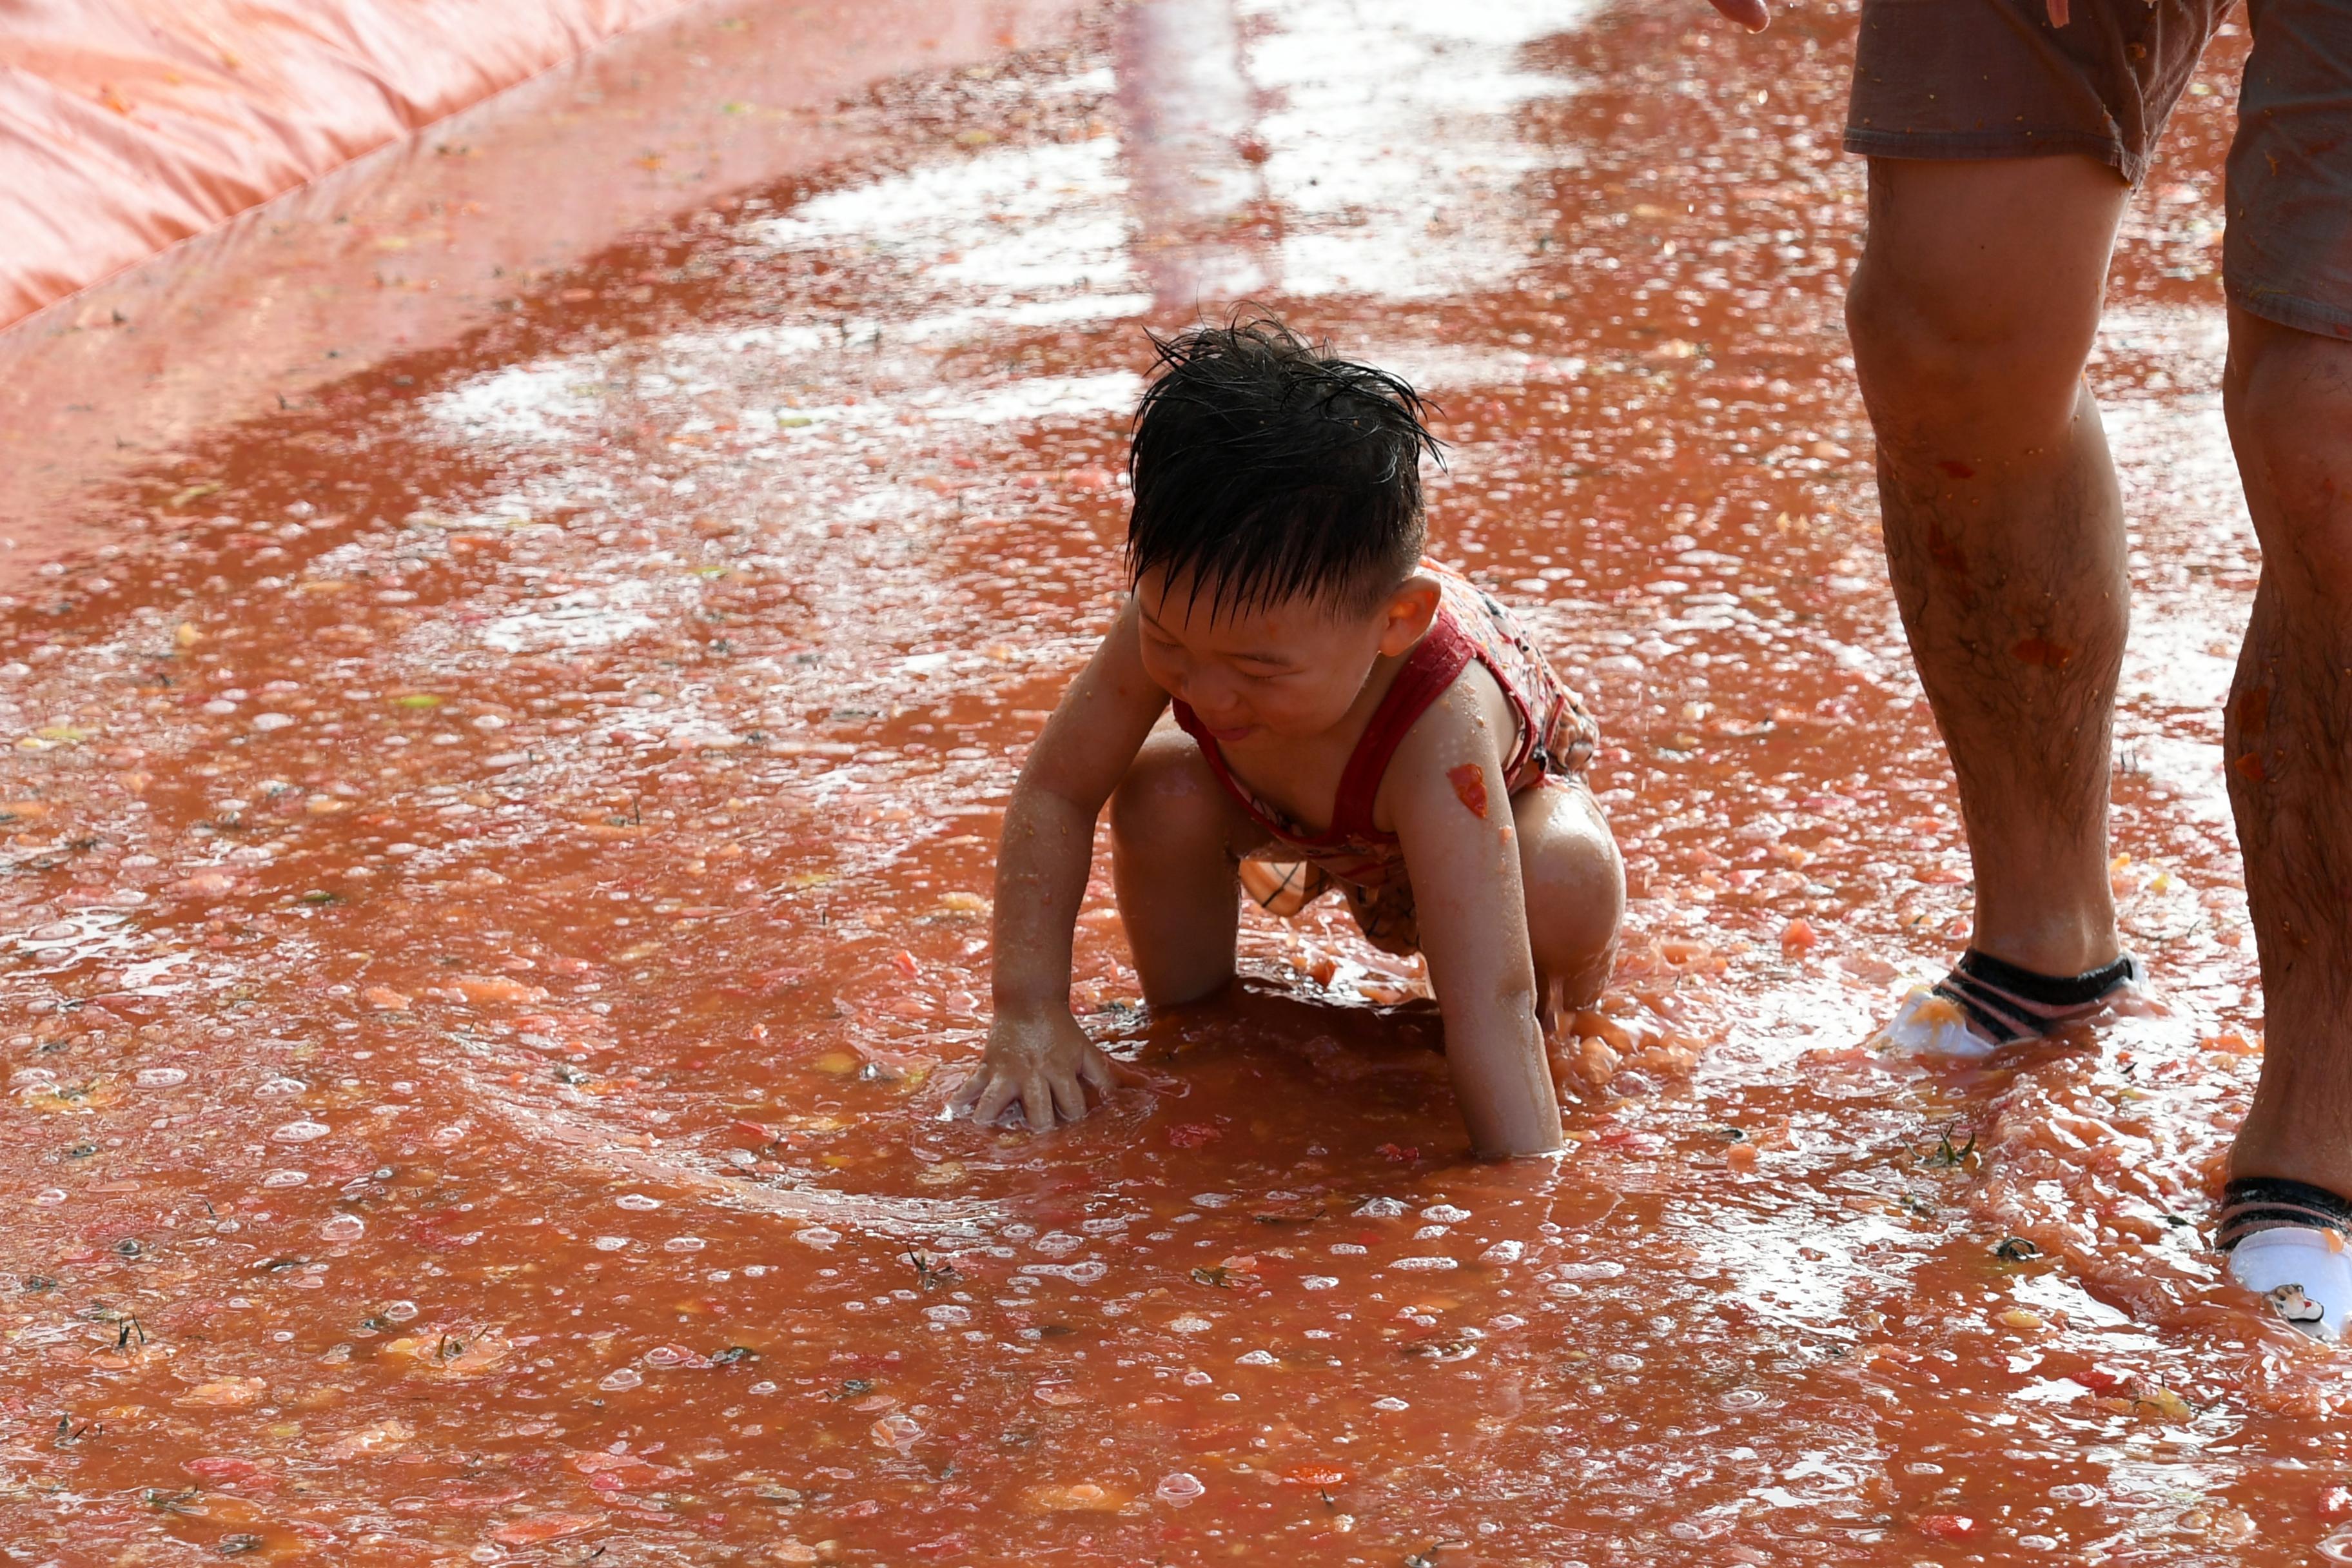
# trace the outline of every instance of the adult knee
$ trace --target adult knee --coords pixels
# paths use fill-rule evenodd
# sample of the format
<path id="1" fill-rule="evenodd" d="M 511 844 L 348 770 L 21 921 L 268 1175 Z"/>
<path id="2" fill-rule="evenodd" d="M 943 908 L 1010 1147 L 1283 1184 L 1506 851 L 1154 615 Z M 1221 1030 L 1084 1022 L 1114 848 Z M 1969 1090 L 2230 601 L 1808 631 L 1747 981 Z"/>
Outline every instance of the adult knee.
<path id="1" fill-rule="evenodd" d="M 1847 295 L 1845 316 L 1859 379 L 1879 442 L 1897 458 L 1921 454 L 1932 460 L 1964 461 L 1978 447 L 2028 444 L 2063 428 L 2074 414 L 2082 373 L 2095 331 L 2097 298 L 2070 301 L 2035 296 L 2042 285 L 2032 279 L 1986 279 L 1968 289 L 1952 289 L 1934 276 L 1907 271 L 1897 259 L 1866 254 Z"/>
<path id="2" fill-rule="evenodd" d="M 1846 307 L 1860 380 L 1882 445 L 1899 459 L 1915 453 L 1932 461 L 1967 460 L 1955 445 L 1988 455 L 2042 445 L 2063 429 L 2074 412 L 2079 378 L 2096 329 L 2107 254 L 2126 193 L 2113 173 L 2086 156 L 1979 162 L 1872 161 L 1869 229 Z"/>
<path id="3" fill-rule="evenodd" d="M 2319 609 L 2335 626 L 2352 604 L 2352 342 L 2309 334 L 2233 311 L 2231 345 L 2225 384 L 2225 401 L 2231 431 L 2263 553 L 2264 573 L 2275 578 L 2291 610 Z"/>

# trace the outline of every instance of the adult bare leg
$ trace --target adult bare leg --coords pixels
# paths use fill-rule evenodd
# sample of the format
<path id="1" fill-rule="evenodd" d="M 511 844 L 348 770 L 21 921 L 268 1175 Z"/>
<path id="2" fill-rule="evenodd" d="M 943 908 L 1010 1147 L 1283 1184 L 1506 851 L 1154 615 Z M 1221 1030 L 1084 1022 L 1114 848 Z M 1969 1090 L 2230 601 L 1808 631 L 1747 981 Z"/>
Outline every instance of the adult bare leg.
<path id="1" fill-rule="evenodd" d="M 2111 714 L 2128 618 L 2126 549 L 2117 487 L 2096 407 L 2081 377 L 2098 322 L 2106 266 L 2128 189 L 2109 167 L 2073 154 L 1972 163 L 1871 160 L 1868 237 L 1846 305 L 1859 378 L 1878 441 L 1878 485 L 1890 574 L 1923 685 L 1952 759 L 1975 872 L 1975 948 L 2040 975 L 2072 976 L 2110 963 L 2119 952 L 2106 851 Z"/>
<path id="2" fill-rule="evenodd" d="M 2241 842 L 2264 989 L 2266 1047 L 2257 1094 L 2233 1150 L 2231 1175 L 2304 1182 L 2352 1198 L 2352 343 L 2297 331 L 2232 309 L 2224 405 L 2251 512 L 2263 552 L 2263 569 L 2230 703 L 2225 735 L 2228 781 Z"/>
<path id="3" fill-rule="evenodd" d="M 2264 1295 L 2280 1316 L 2318 1339 L 2343 1339 L 2352 1320 L 2352 1258 L 2342 1240 L 2352 1220 L 2352 343 L 2300 332 L 2232 309 L 2224 403 L 2251 512 L 2263 548 L 2263 570 L 2225 722 L 2225 767 L 2241 841 L 2264 985 L 2267 1047 L 2254 1100 L 2236 1142 L 2216 1234 L 2236 1280 Z"/>

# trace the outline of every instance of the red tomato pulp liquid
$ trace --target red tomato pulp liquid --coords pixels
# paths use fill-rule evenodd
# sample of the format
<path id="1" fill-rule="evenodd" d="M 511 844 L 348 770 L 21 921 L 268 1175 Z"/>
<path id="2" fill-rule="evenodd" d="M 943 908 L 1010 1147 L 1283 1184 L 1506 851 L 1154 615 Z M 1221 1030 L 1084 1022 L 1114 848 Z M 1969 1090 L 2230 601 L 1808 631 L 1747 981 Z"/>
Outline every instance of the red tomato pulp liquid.
<path id="1" fill-rule="evenodd" d="M 0 1531 L 26 1562 L 616 1563 L 1528 1564 L 2309 1562 L 2347 1511 L 2336 1364 L 2250 1312 L 2203 1248 L 2218 1163 L 2257 1070 L 2259 1005 L 2216 756 L 2219 698 L 2256 570 L 2212 400 L 2221 93 L 2190 99 L 2126 238 L 2096 384 L 2126 470 L 2143 615 L 2119 716 L 2116 888 L 2174 1009 L 1969 1065 L 1909 1063 L 1866 1047 L 1874 1025 L 1966 939 L 1969 875 L 1945 766 L 1887 600 L 1839 301 L 1861 220 L 1861 167 L 1833 151 L 1852 13 L 1808 6 L 1746 41 L 1692 11 L 1195 5 L 1108 15 L 1062 47 L 895 81 L 837 110 L 867 141 L 818 174 L 724 194 L 495 299 L 466 330 L 226 422 L 89 492 L 113 541 L 16 582 L 0 628 L 10 1190 L 19 1195 L 0 1271 Z M 1572 1149 L 1558 1161 L 1472 1162 L 1414 984 L 1319 905 L 1296 926 L 1252 917 L 1236 995 L 1161 1017 L 1138 1011 L 1102 860 L 1079 925 L 1076 1005 L 1152 1082 L 1047 1139 L 941 1117 L 984 1028 L 992 835 L 1020 756 L 1119 596 L 1122 431 L 1157 327 L 1247 294 L 1423 386 L 1444 405 L 1450 468 L 1432 479 L 1433 548 L 1523 608 L 1607 731 L 1594 781 L 1627 853 L 1634 897 L 1618 981 L 1562 1055 Z"/>

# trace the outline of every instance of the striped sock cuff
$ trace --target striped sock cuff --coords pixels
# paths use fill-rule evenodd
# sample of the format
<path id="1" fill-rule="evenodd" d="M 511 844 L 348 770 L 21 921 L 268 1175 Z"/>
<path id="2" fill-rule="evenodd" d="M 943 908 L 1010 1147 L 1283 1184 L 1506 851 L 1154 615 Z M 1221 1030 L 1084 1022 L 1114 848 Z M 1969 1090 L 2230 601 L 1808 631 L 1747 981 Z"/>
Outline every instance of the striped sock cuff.
<path id="1" fill-rule="evenodd" d="M 2300 1182 L 2273 1178 L 2231 1180 L 2225 1187 L 2214 1242 L 2217 1250 L 2227 1251 L 2243 1238 L 2263 1230 L 2289 1226 L 2330 1230 L 2352 1238 L 2352 1202 L 2328 1190 Z"/>
<path id="2" fill-rule="evenodd" d="M 2038 1037 L 2059 1026 L 2094 1012 L 2120 986 L 2145 981 L 2145 969 L 2128 953 L 2096 970 L 2073 976 L 2048 976 L 2016 966 L 1971 948 L 1932 990 L 1965 1012 L 1977 1033 L 1996 1046 Z"/>

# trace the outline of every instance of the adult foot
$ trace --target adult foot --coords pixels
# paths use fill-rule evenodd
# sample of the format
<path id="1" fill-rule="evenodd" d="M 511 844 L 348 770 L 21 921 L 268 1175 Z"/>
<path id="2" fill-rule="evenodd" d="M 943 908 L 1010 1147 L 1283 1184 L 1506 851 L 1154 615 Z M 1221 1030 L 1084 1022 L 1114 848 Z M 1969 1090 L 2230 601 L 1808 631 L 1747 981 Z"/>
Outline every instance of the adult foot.
<path id="1" fill-rule="evenodd" d="M 1895 1016 L 1873 1040 L 1878 1047 L 1958 1057 L 1981 1057 L 2011 1045 L 2044 1037 L 2069 1024 L 2084 1020 L 2143 993 L 2147 979 L 2145 966 L 2130 953 L 2082 974 L 2061 977 L 2040 974 L 1970 948 L 1942 980 L 1907 994 Z"/>
<path id="2" fill-rule="evenodd" d="M 2226 1254 L 2231 1279 L 2263 1298 L 2269 1310 L 2301 1332 L 2326 1343 L 2344 1342 L 2352 1312 L 2352 1204 L 2333 1193 L 2301 1182 L 2259 1178 L 2231 1181 L 2225 1189 L 2215 1246 Z"/>

